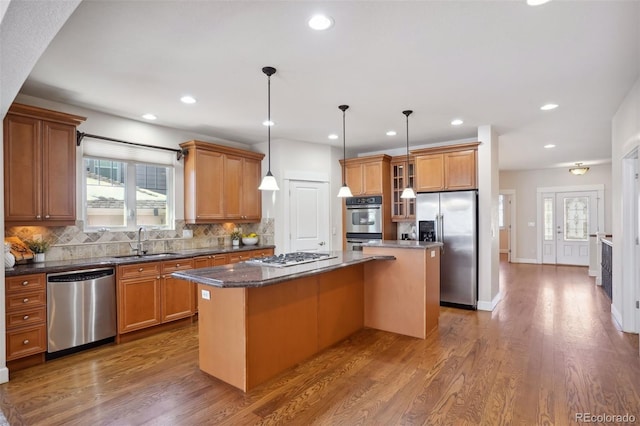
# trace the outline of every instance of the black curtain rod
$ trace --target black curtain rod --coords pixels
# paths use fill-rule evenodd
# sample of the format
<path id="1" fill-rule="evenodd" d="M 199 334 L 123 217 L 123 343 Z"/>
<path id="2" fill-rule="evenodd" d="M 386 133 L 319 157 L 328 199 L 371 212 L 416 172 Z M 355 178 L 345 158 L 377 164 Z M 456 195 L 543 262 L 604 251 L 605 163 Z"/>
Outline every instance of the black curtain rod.
<path id="1" fill-rule="evenodd" d="M 76 131 L 76 143 L 79 147 L 84 137 L 88 137 L 98 139 L 119 143 L 136 146 L 155 149 L 175 152 L 177 155 L 177 161 L 181 160 L 183 156 L 187 155 L 188 150 L 184 149 L 176 149 L 170 148 L 137 143 L 125 141 L 107 137 L 85 133 L 85 132 Z"/>

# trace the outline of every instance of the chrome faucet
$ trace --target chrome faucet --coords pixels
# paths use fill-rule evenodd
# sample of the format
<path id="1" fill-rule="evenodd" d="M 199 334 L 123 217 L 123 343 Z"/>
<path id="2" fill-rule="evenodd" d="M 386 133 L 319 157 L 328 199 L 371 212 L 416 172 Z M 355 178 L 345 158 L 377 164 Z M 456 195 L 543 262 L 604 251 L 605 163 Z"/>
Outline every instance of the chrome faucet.
<path id="1" fill-rule="evenodd" d="M 137 255 L 141 255 L 146 254 L 146 250 L 144 250 L 144 248 L 143 241 L 141 237 L 143 232 L 146 240 L 146 229 L 143 227 L 139 227 L 138 231 L 136 232 L 138 233 L 137 238 L 137 242 L 136 249 L 133 250 L 135 250 Z"/>

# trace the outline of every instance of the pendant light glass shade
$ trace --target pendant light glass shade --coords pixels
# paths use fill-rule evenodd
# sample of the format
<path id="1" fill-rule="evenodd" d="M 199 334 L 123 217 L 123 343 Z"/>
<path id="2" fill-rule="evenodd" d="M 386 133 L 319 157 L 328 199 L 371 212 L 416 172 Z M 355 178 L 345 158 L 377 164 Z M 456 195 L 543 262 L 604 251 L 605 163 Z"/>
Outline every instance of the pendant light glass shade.
<path id="1" fill-rule="evenodd" d="M 272 174 L 270 168 L 270 145 L 271 141 L 270 134 L 271 125 L 267 125 L 268 133 L 268 171 L 258 188 L 259 190 L 268 191 L 275 191 L 279 190 L 277 182 L 275 178 Z M 267 75 L 268 79 L 268 115 L 267 122 L 271 124 L 270 105 L 270 79 L 271 75 L 275 74 L 276 69 L 272 67 L 263 67 L 262 72 Z"/>
<path id="2" fill-rule="evenodd" d="M 403 191 L 400 198 L 405 199 L 414 199 L 416 198 L 416 194 L 413 188 L 409 186 L 407 186 Z"/>
<path id="3" fill-rule="evenodd" d="M 342 198 L 352 197 L 353 196 L 351 191 L 349 187 L 345 184 L 340 188 L 337 197 Z"/>
<path id="4" fill-rule="evenodd" d="M 582 166 L 583 163 L 575 163 L 576 165 L 576 167 L 570 168 L 569 171 L 571 174 L 576 175 L 584 175 L 589 169 L 589 167 Z"/>
<path id="5" fill-rule="evenodd" d="M 345 111 L 350 107 L 347 105 L 340 105 L 338 108 L 342 111 L 343 117 L 343 161 L 342 170 L 343 184 L 338 193 L 337 197 L 342 198 L 353 197 L 352 193 L 350 189 L 346 183 L 345 171 L 346 165 L 346 152 L 345 129 Z"/>
<path id="6" fill-rule="evenodd" d="M 416 195 L 415 191 L 409 183 L 409 124 L 408 120 L 409 116 L 414 111 L 410 110 L 406 110 L 402 112 L 406 117 L 406 169 L 407 177 L 406 175 L 407 185 L 401 195 L 400 199 L 415 199 Z"/>

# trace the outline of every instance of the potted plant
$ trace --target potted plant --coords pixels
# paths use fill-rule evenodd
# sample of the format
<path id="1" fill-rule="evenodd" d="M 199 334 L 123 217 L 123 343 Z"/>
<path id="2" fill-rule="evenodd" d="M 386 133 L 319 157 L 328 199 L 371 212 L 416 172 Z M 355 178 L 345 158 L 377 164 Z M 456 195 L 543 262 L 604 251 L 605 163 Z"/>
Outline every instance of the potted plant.
<path id="1" fill-rule="evenodd" d="M 242 235 L 237 228 L 231 233 L 232 246 L 239 246 L 240 240 Z"/>
<path id="2" fill-rule="evenodd" d="M 43 239 L 38 240 L 29 240 L 25 241 L 30 250 L 35 254 L 34 262 L 45 262 L 45 253 L 48 249 L 50 245 L 49 242 Z"/>

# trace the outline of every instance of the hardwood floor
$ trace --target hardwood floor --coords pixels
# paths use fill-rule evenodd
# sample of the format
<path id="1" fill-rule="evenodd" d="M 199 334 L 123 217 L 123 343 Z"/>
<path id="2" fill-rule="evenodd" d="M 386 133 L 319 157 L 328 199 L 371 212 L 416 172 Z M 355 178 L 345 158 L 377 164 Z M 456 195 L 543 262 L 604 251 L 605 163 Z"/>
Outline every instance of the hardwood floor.
<path id="1" fill-rule="evenodd" d="M 526 425 L 575 423 L 577 413 L 596 415 L 632 415 L 640 423 L 640 360 L 638 356 L 638 336 L 619 332 L 611 318 L 609 300 L 587 275 L 587 268 L 501 263 L 502 300 L 493 312 L 473 312 L 442 307 L 439 330 L 423 340 L 366 329 L 246 394 L 199 371 L 197 355 L 197 324 L 129 343 L 98 348 L 11 374 L 11 382 L 0 386 L 0 405 L 11 425 L 170 425 L 319 424 L 336 425 L 379 424 Z"/>

